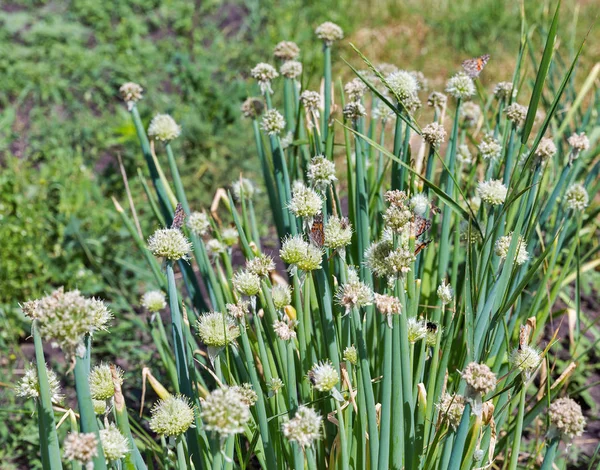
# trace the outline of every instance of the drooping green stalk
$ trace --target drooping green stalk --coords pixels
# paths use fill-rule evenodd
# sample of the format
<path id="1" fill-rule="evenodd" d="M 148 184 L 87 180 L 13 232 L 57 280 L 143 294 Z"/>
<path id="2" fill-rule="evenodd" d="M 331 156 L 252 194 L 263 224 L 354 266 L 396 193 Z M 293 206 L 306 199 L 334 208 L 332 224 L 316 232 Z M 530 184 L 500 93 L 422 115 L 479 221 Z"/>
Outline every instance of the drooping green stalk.
<path id="1" fill-rule="evenodd" d="M 37 401 L 38 423 L 39 427 L 41 459 L 44 470 L 62 470 L 62 465 L 59 444 L 55 426 L 54 413 L 52 405 L 48 376 L 43 348 L 42 340 L 34 319 L 31 329 L 34 342 L 37 376 L 38 380 L 39 396 Z"/>

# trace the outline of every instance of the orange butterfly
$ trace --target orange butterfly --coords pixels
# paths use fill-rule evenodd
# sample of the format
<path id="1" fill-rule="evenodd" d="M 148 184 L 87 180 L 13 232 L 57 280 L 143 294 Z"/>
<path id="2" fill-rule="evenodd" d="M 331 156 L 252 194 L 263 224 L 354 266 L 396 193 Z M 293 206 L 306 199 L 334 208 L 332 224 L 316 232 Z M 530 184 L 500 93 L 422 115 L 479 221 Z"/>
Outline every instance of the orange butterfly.
<path id="1" fill-rule="evenodd" d="M 472 78 L 477 78 L 489 60 L 490 56 L 488 53 L 479 57 L 463 61 L 462 66 L 465 72 Z"/>
<path id="2" fill-rule="evenodd" d="M 178 203 L 176 207 L 174 216 L 173 221 L 171 227 L 173 229 L 179 229 L 183 226 L 186 215 L 182 207 L 181 203 Z"/>
<path id="3" fill-rule="evenodd" d="M 431 221 L 414 213 L 412 223 L 412 230 L 415 238 L 419 238 L 422 234 L 431 228 Z"/>
<path id="4" fill-rule="evenodd" d="M 322 214 L 318 214 L 314 217 L 309 236 L 310 241 L 317 247 L 322 248 L 324 244 L 324 240 L 325 238 L 324 233 L 323 216 Z"/>
<path id="5" fill-rule="evenodd" d="M 415 246 L 415 248 L 414 255 L 416 256 L 426 247 L 433 241 L 431 240 L 426 240 L 428 241 L 420 242 Z"/>

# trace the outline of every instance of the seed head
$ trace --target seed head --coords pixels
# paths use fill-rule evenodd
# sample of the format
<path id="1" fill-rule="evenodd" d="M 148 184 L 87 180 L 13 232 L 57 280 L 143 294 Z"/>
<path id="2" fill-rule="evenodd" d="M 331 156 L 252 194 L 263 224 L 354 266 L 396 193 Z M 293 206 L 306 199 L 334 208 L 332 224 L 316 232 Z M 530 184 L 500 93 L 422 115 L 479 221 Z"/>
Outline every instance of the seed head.
<path id="1" fill-rule="evenodd" d="M 257 190 L 253 183 L 250 179 L 242 178 L 235 181 L 231 184 L 232 192 L 235 199 L 240 203 L 243 197 L 248 200 L 252 200 Z"/>
<path id="2" fill-rule="evenodd" d="M 233 319 L 230 315 L 217 312 L 209 312 L 201 315 L 197 321 L 196 325 L 200 338 L 205 345 L 217 348 L 225 347 L 236 339 L 240 334 L 240 330 Z"/>
<path id="3" fill-rule="evenodd" d="M 152 120 L 148 128 L 148 136 L 153 139 L 168 142 L 178 137 L 181 133 L 181 128 L 169 114 L 157 114 Z"/>
<path id="4" fill-rule="evenodd" d="M 151 410 L 151 418 L 149 424 L 150 428 L 157 434 L 167 436 L 178 436 L 184 433 L 193 425 L 194 419 L 194 410 L 187 397 L 180 395 L 170 395 L 166 398 L 158 401 Z"/>
<path id="5" fill-rule="evenodd" d="M 422 130 L 422 135 L 423 139 L 433 147 L 437 149 L 445 141 L 446 137 L 446 132 L 442 124 L 436 122 L 432 122 L 424 127 Z"/>
<path id="6" fill-rule="evenodd" d="M 275 264 L 272 257 L 268 255 L 264 254 L 260 254 L 252 259 L 246 261 L 246 267 L 247 271 L 258 276 L 263 277 L 267 277 L 271 271 L 275 270 Z"/>
<path id="7" fill-rule="evenodd" d="M 349 101 L 360 101 L 364 94 L 367 89 L 367 87 L 363 81 L 359 78 L 355 78 L 347 83 L 344 87 L 344 92 L 348 95 Z"/>
<path id="8" fill-rule="evenodd" d="M 267 93 L 273 93 L 271 86 L 271 81 L 279 76 L 275 68 L 271 65 L 267 63 L 258 63 L 255 67 L 251 69 L 251 76 L 256 79 L 263 95 Z"/>
<path id="9" fill-rule="evenodd" d="M 475 103 L 471 101 L 466 101 L 461 107 L 460 111 L 460 115 L 464 120 L 465 126 L 470 127 L 475 125 L 479 120 L 481 116 L 481 110 L 480 106 Z"/>
<path id="10" fill-rule="evenodd" d="M 358 362 L 358 354 L 357 350 L 355 346 L 351 345 L 351 346 L 346 347 L 343 352 L 343 359 L 349 362 L 353 365 L 356 365 Z"/>
<path id="11" fill-rule="evenodd" d="M 510 105 L 506 107 L 504 111 L 507 115 L 507 119 L 514 123 L 515 125 L 519 126 L 525 121 L 528 109 L 528 108 L 515 102 Z"/>
<path id="12" fill-rule="evenodd" d="M 223 436 L 230 436 L 244 431 L 244 425 L 251 419 L 251 414 L 245 398 L 235 387 L 225 387 L 214 390 L 210 393 L 202 404 L 201 416 L 205 429 L 210 431 L 214 431 Z"/>
<path id="13" fill-rule="evenodd" d="M 568 139 L 568 143 L 571 147 L 574 154 L 577 155 L 581 152 L 589 149 L 590 143 L 588 138 L 584 132 L 579 133 L 581 134 L 573 133 Z"/>
<path id="14" fill-rule="evenodd" d="M 227 227 L 222 229 L 221 233 L 220 233 L 222 241 L 229 247 L 234 246 L 238 241 L 239 237 L 239 233 L 235 227 Z"/>
<path id="15" fill-rule="evenodd" d="M 560 433 L 570 438 L 582 435 L 586 425 L 586 421 L 582 413 L 581 407 L 573 400 L 567 397 L 556 399 L 550 406 L 549 411 L 549 415 L 551 423 Z"/>
<path id="16" fill-rule="evenodd" d="M 210 230 L 211 226 L 210 225 L 209 217 L 206 213 L 194 211 L 188 216 L 186 221 L 186 225 L 192 233 L 198 236 L 203 236 L 207 234 Z"/>
<path id="17" fill-rule="evenodd" d="M 413 212 L 403 205 L 391 205 L 385 210 L 387 211 L 383 214 L 383 218 L 386 228 L 387 228 L 396 233 L 401 233 L 409 227 L 413 217 Z"/>
<path id="18" fill-rule="evenodd" d="M 574 183 L 569 187 L 565 193 L 565 203 L 569 209 L 576 211 L 583 211 L 588 205 L 589 201 L 589 197 L 587 192 L 584 186 L 580 183 Z"/>
<path id="19" fill-rule="evenodd" d="M 447 96 L 440 92 L 432 92 L 429 96 L 427 102 L 428 106 L 433 107 L 439 112 L 446 106 L 447 100 Z"/>
<path id="20" fill-rule="evenodd" d="M 508 235 L 500 237 L 495 244 L 495 254 L 502 259 L 506 259 L 512 239 L 513 233 L 511 231 Z M 517 250 L 515 257 L 515 261 L 517 265 L 522 265 L 529 259 L 529 255 L 526 249 L 526 243 L 523 237 L 519 235 L 519 240 Z"/>
<path id="21" fill-rule="evenodd" d="M 119 90 L 122 98 L 126 103 L 130 111 L 134 104 L 143 98 L 142 94 L 144 89 L 138 84 L 133 82 L 126 82 L 121 86 Z"/>
<path id="22" fill-rule="evenodd" d="M 324 246 L 333 249 L 338 249 L 343 248 L 351 243 L 352 235 L 352 227 L 347 218 L 343 217 L 330 216 L 324 229 Z"/>
<path id="23" fill-rule="evenodd" d="M 37 370 L 34 364 L 30 364 L 26 369 L 24 375 L 18 383 L 16 389 L 16 395 L 27 398 L 38 399 L 39 397 L 39 383 L 37 374 Z M 49 386 L 49 392 L 52 403 L 61 403 L 64 397 L 60 392 L 60 384 L 55 372 L 46 365 L 46 369 Z"/>
<path id="24" fill-rule="evenodd" d="M 551 138 L 542 138 L 536 150 L 535 151 L 535 155 L 543 161 L 544 161 L 552 157 L 556 154 L 557 150 L 556 146 Z"/>
<path id="25" fill-rule="evenodd" d="M 262 118 L 261 124 L 261 128 L 269 135 L 279 135 L 285 129 L 286 123 L 284 118 L 276 109 L 272 109 L 265 112 Z"/>
<path id="26" fill-rule="evenodd" d="M 249 97 L 242 103 L 241 107 L 241 111 L 244 117 L 248 118 L 255 119 L 263 113 L 265 107 L 262 99 L 254 97 Z"/>
<path id="27" fill-rule="evenodd" d="M 350 102 L 345 105 L 343 109 L 343 113 L 346 118 L 355 121 L 359 118 L 366 115 L 366 110 L 360 102 L 356 101 L 354 102 Z"/>
<path id="28" fill-rule="evenodd" d="M 338 40 L 341 40 L 344 36 L 342 28 L 336 24 L 328 21 L 321 24 L 315 29 L 315 33 L 319 39 L 323 40 L 324 44 L 327 46 L 331 46 L 332 43 Z"/>
<path id="29" fill-rule="evenodd" d="M 107 400 L 115 395 L 115 390 L 110 365 L 103 363 L 92 368 L 89 374 L 89 385 L 92 398 L 98 400 Z M 123 384 L 123 371 L 117 367 L 116 370 L 119 384 Z"/>
<path id="30" fill-rule="evenodd" d="M 511 352 L 510 359 L 511 366 L 521 371 L 525 376 L 528 379 L 533 372 L 538 368 L 541 362 L 539 351 L 532 347 L 527 345 L 524 345 L 516 348 Z"/>
<path id="31" fill-rule="evenodd" d="M 355 279 L 349 279 L 353 276 L 350 275 L 347 283 L 339 287 L 335 297 L 339 305 L 345 307 L 347 312 L 353 308 L 358 308 L 372 304 L 373 298 L 373 294 L 371 288 L 358 280 L 357 276 L 354 275 Z"/>
<path id="32" fill-rule="evenodd" d="M 275 58 L 286 61 L 292 60 L 296 59 L 299 55 L 300 49 L 296 43 L 291 41 L 281 41 L 275 46 L 273 54 Z"/>
<path id="33" fill-rule="evenodd" d="M 477 195 L 481 198 L 482 201 L 487 203 L 491 205 L 500 205 L 504 203 L 507 195 L 507 189 L 505 185 L 499 180 L 495 180 L 491 179 L 491 180 L 479 182 L 476 191 Z"/>
<path id="34" fill-rule="evenodd" d="M 512 82 L 499 82 L 494 89 L 494 95 L 497 99 L 502 100 L 508 100 L 512 96 L 513 90 L 513 86 Z"/>
<path id="35" fill-rule="evenodd" d="M 339 381 L 339 376 L 337 371 L 329 361 L 325 362 L 322 361 L 314 364 L 312 369 L 308 372 L 307 376 L 315 389 L 324 392 L 329 392 L 336 386 Z"/>
<path id="36" fill-rule="evenodd" d="M 411 267 L 414 262 L 416 258 L 413 252 L 405 248 L 398 247 L 390 253 L 388 260 L 392 271 L 394 275 L 407 274 L 411 269 Z"/>
<path id="37" fill-rule="evenodd" d="M 453 298 L 453 290 L 450 284 L 447 284 L 444 278 L 441 283 L 437 289 L 437 295 L 440 300 L 444 305 L 452 302 Z"/>
<path id="38" fill-rule="evenodd" d="M 301 75 L 303 70 L 302 63 L 294 60 L 288 60 L 281 65 L 280 70 L 281 75 L 287 78 L 291 79 L 295 79 Z"/>
<path id="39" fill-rule="evenodd" d="M 278 377 L 273 377 L 265 384 L 267 385 L 267 389 L 274 393 L 275 394 L 279 392 L 284 385 L 283 381 Z"/>
<path id="40" fill-rule="evenodd" d="M 500 157 L 502 153 L 502 147 L 499 141 L 495 139 L 492 133 L 486 133 L 481 142 L 478 146 L 478 148 L 484 160 L 494 160 Z"/>
<path id="41" fill-rule="evenodd" d="M 48 340 L 57 345 L 69 356 L 76 354 L 82 356 L 85 351 L 83 344 L 84 337 L 99 330 L 106 330 L 106 326 L 112 315 L 104 303 L 97 299 L 84 297 L 76 290 L 67 292 L 61 287 L 42 299 L 26 302 L 22 308 L 26 316 L 33 320 L 37 320 L 37 327 L 43 339 Z"/>
<path id="42" fill-rule="evenodd" d="M 291 288 L 286 285 L 276 284 L 278 285 L 274 285 L 271 291 L 272 300 L 276 309 L 280 310 L 291 303 Z"/>
<path id="43" fill-rule="evenodd" d="M 311 446 L 313 442 L 321 438 L 321 433 L 322 417 L 314 410 L 301 404 L 298 408 L 294 417 L 282 425 L 282 430 L 285 437 L 289 440 L 297 443 L 303 448 Z"/>
<path id="44" fill-rule="evenodd" d="M 191 248 L 191 244 L 182 232 L 181 230 L 174 228 L 167 228 L 163 229 L 158 229 L 148 240 L 148 249 L 157 257 L 161 257 L 173 261 L 175 261 L 186 257 Z"/>
<path id="45" fill-rule="evenodd" d="M 242 271 L 235 274 L 232 280 L 233 287 L 240 293 L 249 297 L 256 296 L 260 291 L 261 285 L 260 281 L 260 277 L 256 274 L 252 273 L 248 271 Z"/>
<path id="46" fill-rule="evenodd" d="M 321 104 L 321 96 L 317 91 L 304 90 L 300 96 L 300 100 L 303 106 L 307 112 L 312 112 L 317 118 L 319 115 L 319 108 Z"/>
<path id="47" fill-rule="evenodd" d="M 289 341 L 296 337 L 296 333 L 293 329 L 292 325 L 287 321 L 275 321 L 273 325 L 273 329 L 279 338 L 284 341 Z"/>
<path id="48" fill-rule="evenodd" d="M 165 295 L 162 291 L 155 290 L 144 293 L 141 299 L 141 304 L 145 309 L 151 313 L 155 313 L 166 308 L 166 300 Z"/>
<path id="49" fill-rule="evenodd" d="M 377 309 L 381 314 L 386 316 L 397 315 L 401 314 L 402 306 L 398 298 L 392 296 L 375 293 L 374 296 L 375 304 Z"/>
<path id="50" fill-rule="evenodd" d="M 404 70 L 399 70 L 390 74 L 385 78 L 385 82 L 392 92 L 404 106 L 410 107 L 407 105 L 412 102 L 415 98 L 419 89 L 418 82 L 413 74 Z"/>
<path id="51" fill-rule="evenodd" d="M 449 425 L 456 430 L 464 414 L 465 402 L 464 397 L 456 394 L 452 395 L 444 393 L 436 406 L 440 413 L 441 417 L 448 420 Z"/>
<path id="52" fill-rule="evenodd" d="M 307 176 L 309 183 L 319 191 L 323 191 L 330 185 L 337 180 L 335 173 L 335 166 L 334 162 L 327 159 L 322 155 L 318 155 L 313 157 L 307 171 Z"/>
<path id="53" fill-rule="evenodd" d="M 464 72 L 459 72 L 448 80 L 447 82 L 445 91 L 449 94 L 458 99 L 462 97 L 462 99 L 471 97 L 475 94 L 476 90 L 473 80 Z"/>
<path id="54" fill-rule="evenodd" d="M 117 427 L 113 424 L 109 424 L 107 428 L 100 430 L 100 438 L 105 458 L 110 462 L 118 461 L 126 456 L 131 450 L 129 444 L 129 439 L 123 435 Z"/>
<path id="55" fill-rule="evenodd" d="M 86 465 L 92 461 L 92 459 L 98 455 L 98 442 L 95 433 L 84 433 L 72 432 L 67 435 L 63 444 L 63 449 L 64 457 L 68 460 L 77 462 Z"/>
<path id="56" fill-rule="evenodd" d="M 254 405 L 258 399 L 258 395 L 253 389 L 251 384 L 247 383 L 244 383 L 241 385 L 232 386 L 231 388 L 239 393 L 242 397 L 242 401 L 249 407 Z"/>
<path id="57" fill-rule="evenodd" d="M 413 344 L 422 339 L 426 337 L 427 331 L 426 324 L 423 320 L 418 320 L 415 318 L 409 318 L 407 321 L 407 333 L 408 341 Z"/>
<path id="58" fill-rule="evenodd" d="M 474 362 L 470 362 L 461 374 L 462 377 L 470 388 L 474 393 L 482 396 L 492 391 L 496 386 L 496 376 L 487 365 Z"/>

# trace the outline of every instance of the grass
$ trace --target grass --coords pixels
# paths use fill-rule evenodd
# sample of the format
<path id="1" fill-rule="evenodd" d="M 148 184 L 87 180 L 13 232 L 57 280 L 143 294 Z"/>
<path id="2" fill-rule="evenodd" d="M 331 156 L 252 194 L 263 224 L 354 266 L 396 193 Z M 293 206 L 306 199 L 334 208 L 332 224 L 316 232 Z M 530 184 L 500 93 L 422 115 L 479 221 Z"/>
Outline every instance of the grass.
<path id="1" fill-rule="evenodd" d="M 131 423 L 139 455 L 126 461 L 138 468 L 150 463 L 181 468 L 190 454 L 195 467 L 246 466 L 250 460 L 266 468 L 282 467 L 288 462 L 320 469 L 326 460 L 342 468 L 386 465 L 409 468 L 471 468 L 473 455 L 492 447 L 492 429 L 489 417 L 464 418 L 455 431 L 436 407 L 444 390 L 467 396 L 476 410 L 479 398 L 457 374 L 471 361 L 486 363 L 499 380 L 487 397 L 495 405 L 494 426 L 505 433 L 493 452 L 498 464 L 512 468 L 542 462 L 544 432 L 545 404 L 561 394 L 586 399 L 586 377 L 594 368 L 581 366 L 581 359 L 593 357 L 594 320 L 567 297 L 575 280 L 573 298 L 580 299 L 582 273 L 592 272 L 597 254 L 596 202 L 598 162 L 593 159 L 597 127 L 592 112 L 596 105 L 593 87 L 577 101 L 579 110 L 566 112 L 589 73 L 584 61 L 575 67 L 577 47 L 547 48 L 543 58 L 536 45 L 555 42 L 556 24 L 550 26 L 552 12 L 541 9 L 538 30 L 524 29 L 521 62 L 517 61 L 518 102 L 530 105 L 524 126 L 510 124 L 490 93 L 494 62 L 482 74 L 475 100 L 484 111 L 473 128 L 459 118 L 464 101 L 449 101 L 448 109 L 435 115 L 451 133 L 441 149 L 421 145 L 420 131 L 431 119 L 429 111 L 413 113 L 396 104 L 397 93 L 388 87 L 385 99 L 378 77 L 361 75 L 369 88 L 362 102 L 369 111 L 380 101 L 388 102 L 398 124 L 394 129 L 373 117 L 344 117 L 338 104 L 333 121 L 319 120 L 328 132 L 316 132 L 317 127 L 304 127 L 303 107 L 275 82 L 275 95 L 265 97 L 269 107 L 297 109 L 296 140 L 284 150 L 279 136 L 259 135 L 260 119 L 242 126 L 256 130 L 256 151 L 239 137 L 226 145 L 242 147 L 249 168 L 261 160 L 266 176 L 275 168 L 275 180 L 269 189 L 270 215 L 264 197 L 225 198 L 211 219 L 211 235 L 186 233 L 192 241 L 192 262 L 167 263 L 166 279 L 159 263 L 146 249 L 142 241 L 159 225 L 169 225 L 175 207 L 172 196 L 196 209 L 209 198 L 197 196 L 186 167 L 194 150 L 189 141 L 200 139 L 200 149 L 211 139 L 204 134 L 192 137 L 184 122 L 184 135 L 166 146 L 153 142 L 158 159 L 140 157 L 150 152 L 144 125 L 159 106 L 155 89 L 145 84 L 146 98 L 135 107 L 131 116 L 113 104 L 101 108 L 122 118 L 122 128 L 132 137 L 137 134 L 143 151 L 122 145 L 128 168 L 147 164 L 151 178 L 131 182 L 134 203 L 142 217 L 142 239 L 127 210 L 118 206 L 121 231 L 132 239 L 114 244 L 127 247 L 121 263 L 136 274 L 146 262 L 151 271 L 138 279 L 142 285 L 167 290 L 175 340 L 170 341 L 157 317 L 147 322 L 129 315 L 118 321 L 109 341 L 93 354 L 111 360 L 132 322 L 150 333 L 160 356 L 158 376 L 170 392 L 182 391 L 202 414 L 174 448 L 167 440 L 153 441 L 132 414 L 137 384 L 123 384 L 130 417 L 124 419 L 122 406 L 113 418 L 126 437 Z M 305 180 L 310 156 L 320 153 L 338 164 L 339 182 L 320 195 L 325 224 L 335 214 L 348 215 L 357 239 L 345 250 L 327 249 L 318 266 L 305 267 L 302 258 L 290 263 L 294 298 L 285 308 L 276 308 L 270 299 L 275 276 L 262 278 L 258 295 L 250 295 L 250 317 L 234 320 L 242 330 L 237 347 L 227 344 L 214 349 L 209 339 L 195 336 L 194 320 L 211 307 L 226 315 L 225 303 L 236 303 L 248 296 L 229 282 L 242 258 L 250 260 L 266 252 L 263 233 L 307 236 L 311 217 L 297 217 L 283 206 L 294 197 L 292 181 Z M 412 262 L 409 255 L 423 239 L 409 237 L 404 226 L 387 242 L 408 272 L 385 275 L 364 265 L 365 248 L 381 240 L 388 205 L 383 192 L 391 187 L 405 190 L 410 197 L 424 190 L 441 210 L 425 209 L 433 241 Z M 236 437 L 203 429 L 209 412 L 203 402 L 210 390 L 248 382 L 260 396 Z M 518 343 L 518 328 L 531 316 L 538 318 L 532 339 L 547 360 L 528 388 L 507 355 Z M 294 417 L 298 404 L 308 405 L 323 417 L 332 412 L 340 427 L 326 418 L 320 429 L 322 439 L 303 447 L 284 438 L 280 426 Z M 396 297 L 403 310 L 390 324 L 369 302 L 335 303 L 335 292 L 360 288 Z M 338 52 L 362 70 L 379 55 L 360 42 L 360 30 L 351 39 L 366 56 L 356 55 L 348 45 L 333 44 L 334 73 L 350 78 L 353 70 L 340 62 Z M 509 190 L 505 203 L 496 208 L 474 206 L 476 181 L 501 177 Z M 316 361 L 330 361 L 339 378 L 334 390 L 313 388 L 305 376 Z M 316 88 L 322 70 L 321 47 L 303 47 L 304 75 L 301 82 Z M 593 202 L 582 214 L 567 211 L 564 192 L 575 181 L 582 181 Z M 523 266 L 512 262 L 521 242 L 513 235 L 503 262 L 494 252 L 494 241 L 510 232 L 523 235 L 531 258 Z M 487 162 L 477 155 L 476 145 L 487 129 L 503 137 L 501 158 Z M 582 153 L 572 166 L 564 166 L 569 150 L 565 139 L 574 131 L 586 131 L 592 140 L 592 151 Z M 236 227 L 240 246 L 214 255 L 207 251 L 211 237 L 221 241 L 228 220 Z M 554 340 L 557 320 L 568 313 L 559 304 L 565 301 L 575 319 L 570 346 Z M 433 321 L 438 326 L 431 342 L 408 336 L 408 320 Z M 552 136 L 559 151 L 543 166 L 534 154 L 544 134 Z M 275 320 L 296 321 L 297 342 L 280 339 L 272 326 Z M 168 108 L 178 120 L 199 104 L 184 92 L 180 102 Z M 436 296 L 437 285 L 446 278 L 454 289 L 454 300 L 443 308 Z M 81 3 L 77 13 L 102 25 L 101 11 Z M 457 162 L 458 145 L 469 144 L 476 164 Z M 82 419 L 91 424 L 89 396 L 77 393 Z M 568 381 L 557 379 L 570 359 L 580 364 Z M 78 391 L 91 365 L 76 361 Z M 356 345 L 360 364 L 344 359 L 345 347 Z M 138 309 L 126 292 L 117 311 Z M 333 78 L 333 103 L 348 101 Z M 173 80 L 185 84 L 187 75 L 179 69 L 168 72 Z M 220 97 L 217 101 L 233 109 L 240 105 L 234 97 Z M 268 385 L 273 377 L 283 379 L 284 389 L 278 393 Z M 105 292 L 125 290 L 120 275 Z M 427 179 L 413 164 L 426 156 Z M 226 139 L 229 126 L 216 124 L 219 137 Z M 265 230 L 261 220 L 274 221 L 277 229 Z M 519 448 L 513 445 L 526 430 L 528 438 Z M 545 120 L 535 122 L 537 108 L 545 110 Z M 136 15 L 149 15 L 140 5 L 133 8 Z M 142 253 L 134 257 L 129 247 L 138 245 Z M 441 90 L 440 80 L 433 79 L 430 87 Z M 51 426 L 42 425 L 42 443 Z M 351 266 L 357 265 L 360 283 L 355 278 Z M 106 102 L 116 93 L 107 87 Z M 177 461 L 170 462 L 171 451 L 177 451 Z M 375 403 L 384 406 L 378 419 Z M 346 171 L 339 157 L 346 153 Z M 55 273 L 50 282 L 63 283 Z M 556 462 L 565 466 L 564 453 Z M 207 346 L 214 363 L 203 352 Z M 220 173 L 216 166 L 205 174 Z M 244 81 L 242 89 L 254 89 Z"/>

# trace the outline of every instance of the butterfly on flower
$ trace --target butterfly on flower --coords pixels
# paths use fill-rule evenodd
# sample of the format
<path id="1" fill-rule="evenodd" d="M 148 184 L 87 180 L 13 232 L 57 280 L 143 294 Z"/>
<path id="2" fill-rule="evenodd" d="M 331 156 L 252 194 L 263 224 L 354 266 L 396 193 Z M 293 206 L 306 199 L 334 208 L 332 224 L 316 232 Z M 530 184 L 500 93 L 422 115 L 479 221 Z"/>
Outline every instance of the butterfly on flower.
<path id="1" fill-rule="evenodd" d="M 182 207 L 181 203 L 178 203 L 176 207 L 174 216 L 173 221 L 171 227 L 173 229 L 179 229 L 183 226 L 186 215 Z"/>
<path id="2" fill-rule="evenodd" d="M 415 238 L 419 238 L 422 234 L 431 228 L 431 221 L 417 214 L 413 214 L 413 217 L 411 225 L 413 234 Z"/>
<path id="3" fill-rule="evenodd" d="M 311 243 L 319 248 L 322 248 L 324 244 L 325 238 L 324 234 L 323 215 L 320 213 L 314 217 L 309 236 Z"/>
<path id="4" fill-rule="evenodd" d="M 430 240 L 419 242 L 415 245 L 415 249 L 414 253 L 415 257 L 417 255 L 426 247 L 432 242 L 431 238 Z"/>
<path id="5" fill-rule="evenodd" d="M 469 77 L 473 78 L 477 78 L 489 60 L 490 56 L 489 54 L 485 54 L 476 58 L 468 59 L 462 62 L 462 67 Z"/>

